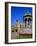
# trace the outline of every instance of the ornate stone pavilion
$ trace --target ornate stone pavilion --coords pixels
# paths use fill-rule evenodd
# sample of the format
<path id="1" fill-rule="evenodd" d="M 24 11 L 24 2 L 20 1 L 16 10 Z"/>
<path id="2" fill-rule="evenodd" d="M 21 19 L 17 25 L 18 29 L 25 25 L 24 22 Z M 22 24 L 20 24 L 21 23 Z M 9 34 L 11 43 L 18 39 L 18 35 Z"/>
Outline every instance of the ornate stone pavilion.
<path id="1" fill-rule="evenodd" d="M 32 26 L 32 15 L 30 14 L 25 14 L 25 16 L 23 16 L 23 21 L 25 24 L 25 28 L 31 28 Z"/>
<path id="2" fill-rule="evenodd" d="M 24 16 L 23 16 L 23 23 L 19 23 L 19 21 L 18 20 L 16 20 L 16 24 L 15 25 L 11 26 L 11 30 L 12 32 L 11 32 L 11 39 L 16 39 L 18 37 L 18 38 L 21 38 L 21 35 L 23 39 L 26 36 L 26 37 L 31 37 L 32 38 L 32 15 L 31 14 L 24 14 Z M 27 36 L 26 35 L 27 35 Z"/>
<path id="3" fill-rule="evenodd" d="M 19 32 L 23 33 L 25 32 L 26 34 L 27 32 L 30 33 L 32 32 L 32 15 L 30 14 L 24 14 L 23 19 L 23 23 L 19 23 L 18 19 L 17 21 L 16 19 L 16 26 L 15 24 L 14 28 L 12 32 L 18 32 L 21 33 Z"/>

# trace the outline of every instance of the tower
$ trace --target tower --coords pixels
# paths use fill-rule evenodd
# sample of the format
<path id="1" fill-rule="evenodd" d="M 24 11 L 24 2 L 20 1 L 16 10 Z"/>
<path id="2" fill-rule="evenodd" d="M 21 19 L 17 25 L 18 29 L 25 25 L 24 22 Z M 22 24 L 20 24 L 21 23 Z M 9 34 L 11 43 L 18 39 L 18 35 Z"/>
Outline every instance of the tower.
<path id="1" fill-rule="evenodd" d="M 28 14 L 24 14 L 23 19 L 24 24 L 25 22 L 25 28 L 31 28 L 32 24 L 31 26 L 32 22 L 32 16 L 29 12 Z"/>

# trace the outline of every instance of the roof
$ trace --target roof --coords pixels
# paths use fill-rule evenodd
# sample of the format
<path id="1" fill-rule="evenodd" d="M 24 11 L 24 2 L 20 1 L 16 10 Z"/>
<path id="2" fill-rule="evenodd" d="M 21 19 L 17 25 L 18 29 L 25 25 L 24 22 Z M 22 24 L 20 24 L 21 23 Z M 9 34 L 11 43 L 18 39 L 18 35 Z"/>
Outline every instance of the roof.
<path id="1" fill-rule="evenodd" d="M 26 13 L 25 13 L 23 17 L 32 17 L 32 14 L 28 12 Z"/>
<path id="2" fill-rule="evenodd" d="M 32 15 L 24 15 L 26 16 L 22 16 L 25 17 L 32 17 Z"/>

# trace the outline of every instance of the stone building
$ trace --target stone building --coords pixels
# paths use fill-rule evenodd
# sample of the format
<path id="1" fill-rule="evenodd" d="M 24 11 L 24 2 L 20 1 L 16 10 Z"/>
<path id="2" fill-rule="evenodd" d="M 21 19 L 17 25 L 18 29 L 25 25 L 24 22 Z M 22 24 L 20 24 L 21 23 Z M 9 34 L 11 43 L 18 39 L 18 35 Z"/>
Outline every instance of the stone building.
<path id="1" fill-rule="evenodd" d="M 31 30 L 32 28 L 32 15 L 30 14 L 25 14 L 23 17 L 23 23 L 19 23 L 18 19 L 17 21 L 16 19 L 16 25 L 14 27 L 14 32 L 22 32 L 28 29 Z"/>
<path id="2" fill-rule="evenodd" d="M 32 26 L 32 15 L 30 14 L 25 14 L 23 17 L 23 21 L 25 24 L 25 28 L 31 28 Z"/>

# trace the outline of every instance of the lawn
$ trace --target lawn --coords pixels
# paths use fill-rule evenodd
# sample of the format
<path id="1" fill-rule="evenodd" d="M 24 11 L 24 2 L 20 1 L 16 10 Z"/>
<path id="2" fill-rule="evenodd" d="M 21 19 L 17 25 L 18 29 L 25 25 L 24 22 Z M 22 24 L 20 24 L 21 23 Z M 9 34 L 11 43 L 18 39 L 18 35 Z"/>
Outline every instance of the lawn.
<path id="1" fill-rule="evenodd" d="M 11 32 L 11 39 L 28 39 L 32 38 L 32 34 L 19 34 L 16 32 Z"/>
<path id="2" fill-rule="evenodd" d="M 18 36 L 17 35 L 17 39 L 28 39 L 32 38 L 32 34 L 23 34 L 25 35 L 21 34 Z"/>

